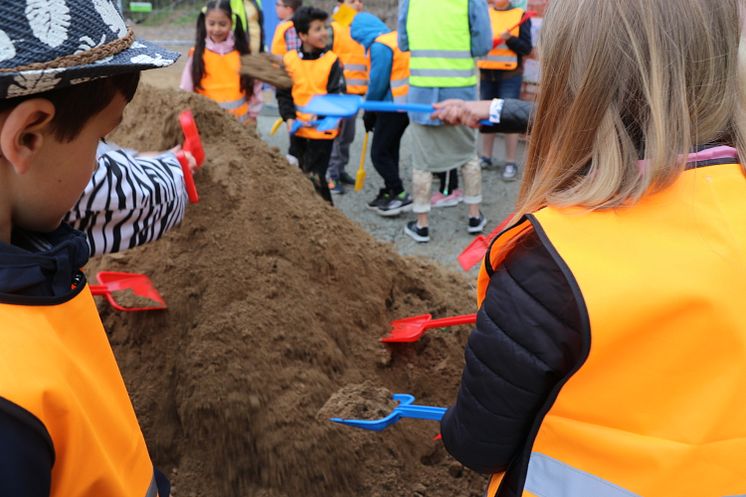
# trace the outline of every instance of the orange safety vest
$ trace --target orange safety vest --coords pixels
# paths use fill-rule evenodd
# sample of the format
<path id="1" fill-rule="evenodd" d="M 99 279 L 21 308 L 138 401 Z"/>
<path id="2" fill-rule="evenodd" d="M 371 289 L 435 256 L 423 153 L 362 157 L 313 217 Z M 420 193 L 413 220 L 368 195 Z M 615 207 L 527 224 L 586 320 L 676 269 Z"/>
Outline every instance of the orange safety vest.
<path id="1" fill-rule="evenodd" d="M 328 79 L 333 65 L 338 59 L 337 55 L 330 51 L 326 52 L 317 59 L 311 60 L 305 60 L 301 58 L 297 51 L 291 51 L 286 53 L 283 59 L 285 67 L 293 81 L 292 93 L 293 101 L 296 107 L 301 107 L 307 104 L 313 96 L 327 94 Z M 302 127 L 297 132 L 295 136 L 313 139 L 334 139 L 338 134 L 338 129 L 326 131 L 319 131 L 312 127 Z M 313 116 L 296 111 L 296 118 L 307 122 L 311 120 Z"/>
<path id="2" fill-rule="evenodd" d="M 409 52 L 402 52 L 398 47 L 397 32 L 393 31 L 379 36 L 374 41 L 389 47 L 393 53 L 393 59 L 390 80 L 390 85 L 394 101 L 400 103 L 406 103 L 409 85 L 409 78 L 410 72 L 409 68 L 410 56 Z"/>
<path id="3" fill-rule="evenodd" d="M 294 27 L 293 20 L 286 20 L 277 25 L 272 41 L 270 50 L 272 54 L 279 55 L 284 55 L 289 51 L 285 40 L 285 34 L 289 29 Z"/>
<path id="4" fill-rule="evenodd" d="M 0 396 L 21 407 L 37 418 L 49 433 L 56 454 L 51 476 L 51 497 L 158 497 L 154 469 L 132 405 L 90 292 L 86 287 L 65 303 L 43 306 L 0 304 L 0 319 L 4 331 L 0 335 Z"/>
<path id="5" fill-rule="evenodd" d="M 238 51 L 234 50 L 224 55 L 205 49 L 203 53 L 204 73 L 200 83 L 201 89 L 196 90 L 196 93 L 201 94 L 217 102 L 221 107 L 235 116 L 240 122 L 244 122 L 248 119 L 249 105 L 244 92 L 240 84 L 240 55 Z M 193 56 L 193 48 L 189 56 Z"/>
<path id="6" fill-rule="evenodd" d="M 365 52 L 365 48 L 354 40 L 350 34 L 350 27 L 341 25 L 335 21 L 331 23 L 333 34 L 333 42 L 332 51 L 337 54 L 343 66 L 343 70 L 346 84 L 347 93 L 361 95 L 365 95 L 367 91 L 369 78 L 369 60 Z"/>
<path id="7" fill-rule="evenodd" d="M 503 42 L 495 48 L 490 51 L 485 57 L 478 60 L 477 64 L 480 69 L 503 70 L 509 71 L 517 69 L 518 65 L 518 55 L 507 47 L 506 43 Z M 523 15 L 524 11 L 518 8 L 502 11 L 491 8 L 489 12 L 492 29 L 493 38 L 497 38 L 507 30 L 515 26 L 519 23 Z M 518 37 L 520 32 L 520 27 L 516 27 L 511 30 L 511 35 Z"/>
<path id="8" fill-rule="evenodd" d="M 588 318 L 586 333 L 587 359 L 562 387 L 545 417 L 536 420 L 538 431 L 533 444 L 522 495 L 534 497 L 721 497 L 746 495 L 746 322 L 743 300 L 746 295 L 746 182 L 742 166 L 734 163 L 686 170 L 668 189 L 645 196 L 640 202 L 629 207 L 590 212 L 577 208 L 543 208 L 497 238 L 489 254 L 493 269 L 500 263 L 509 244 L 525 230 L 533 228 L 570 278 L 582 315 Z M 499 488 L 503 474 L 492 477 L 486 496 L 507 495 L 507 489 Z M 483 264 L 478 283 L 478 302 L 483 300 L 489 280 Z"/>

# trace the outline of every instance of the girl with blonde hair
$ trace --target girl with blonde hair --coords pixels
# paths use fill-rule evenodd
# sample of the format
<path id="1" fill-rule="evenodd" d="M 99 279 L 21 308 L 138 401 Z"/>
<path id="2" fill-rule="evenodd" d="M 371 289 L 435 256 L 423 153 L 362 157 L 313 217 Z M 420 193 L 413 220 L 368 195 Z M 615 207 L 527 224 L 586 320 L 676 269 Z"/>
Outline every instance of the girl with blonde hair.
<path id="1" fill-rule="evenodd" d="M 513 224 L 493 242 L 478 278 L 478 323 L 468 341 L 464 374 L 455 405 L 448 410 L 441 427 L 445 446 L 461 463 L 492 476 L 486 496 L 703 497 L 746 495 L 746 324 L 742 301 L 746 291 L 746 179 L 740 158 L 744 156 L 744 87 L 741 0 L 552 0 L 546 16 L 540 44 L 542 79 L 531 134 L 527 162 Z M 471 124 L 488 116 L 491 103 L 450 102 L 441 103 L 435 115 L 445 120 Z"/>

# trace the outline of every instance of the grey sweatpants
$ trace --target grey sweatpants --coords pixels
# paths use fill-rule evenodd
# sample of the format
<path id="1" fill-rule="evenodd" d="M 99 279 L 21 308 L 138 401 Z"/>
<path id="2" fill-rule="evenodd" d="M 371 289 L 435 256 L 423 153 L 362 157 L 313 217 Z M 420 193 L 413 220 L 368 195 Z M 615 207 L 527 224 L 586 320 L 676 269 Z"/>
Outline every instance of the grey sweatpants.
<path id="1" fill-rule="evenodd" d="M 354 140 L 356 131 L 356 123 L 357 115 L 341 119 L 339 135 L 335 138 L 333 145 L 332 153 L 327 174 L 328 178 L 337 180 L 345 169 L 349 161 L 349 154 L 350 146 Z"/>

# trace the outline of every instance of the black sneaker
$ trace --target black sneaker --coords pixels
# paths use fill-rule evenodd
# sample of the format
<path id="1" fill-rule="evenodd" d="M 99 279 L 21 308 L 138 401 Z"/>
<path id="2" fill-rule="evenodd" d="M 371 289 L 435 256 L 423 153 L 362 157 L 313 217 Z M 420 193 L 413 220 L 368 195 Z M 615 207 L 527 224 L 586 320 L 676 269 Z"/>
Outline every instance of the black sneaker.
<path id="1" fill-rule="evenodd" d="M 411 221 L 405 225 L 404 232 L 409 236 L 418 243 L 422 243 L 429 242 L 430 239 L 429 234 L 429 227 L 420 227 L 417 225 L 417 221 Z"/>
<path id="2" fill-rule="evenodd" d="M 339 179 L 343 185 L 355 185 L 356 180 L 352 176 L 345 172 L 342 172 L 339 177 Z"/>
<path id="3" fill-rule="evenodd" d="M 387 201 L 380 203 L 375 211 L 382 216 L 387 217 L 395 216 L 403 212 L 409 211 L 412 207 L 412 200 L 410 196 L 405 190 L 393 197 L 389 197 Z"/>
<path id="4" fill-rule="evenodd" d="M 387 189 L 381 188 L 376 198 L 371 201 L 367 204 L 368 208 L 372 210 L 377 211 L 379 206 L 380 205 L 386 202 L 390 199 L 390 195 Z"/>
<path id="5" fill-rule="evenodd" d="M 469 217 L 467 229 L 469 234 L 475 234 L 482 233 L 484 228 L 486 225 L 487 221 L 483 214 L 480 212 L 478 217 Z"/>

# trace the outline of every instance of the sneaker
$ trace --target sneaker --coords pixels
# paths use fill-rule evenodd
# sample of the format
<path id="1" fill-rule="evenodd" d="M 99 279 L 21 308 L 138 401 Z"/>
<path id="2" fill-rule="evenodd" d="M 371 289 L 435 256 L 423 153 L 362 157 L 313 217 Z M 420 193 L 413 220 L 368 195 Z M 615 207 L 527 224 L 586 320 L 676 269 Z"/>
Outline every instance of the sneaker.
<path id="1" fill-rule="evenodd" d="M 434 194 L 431 198 L 431 207 L 451 207 L 457 205 L 463 201 L 463 193 L 461 189 L 456 189 L 447 196 L 439 191 Z"/>
<path id="2" fill-rule="evenodd" d="M 506 163 L 502 172 L 501 176 L 502 180 L 508 182 L 516 180 L 518 171 L 516 164 L 512 163 Z"/>
<path id="3" fill-rule="evenodd" d="M 417 225 L 417 221 L 411 221 L 405 225 L 404 232 L 409 236 L 418 243 L 422 243 L 429 242 L 430 239 L 429 234 L 429 227 L 420 227 Z"/>
<path id="4" fill-rule="evenodd" d="M 332 194 L 344 194 L 345 192 L 344 188 L 341 181 L 339 180 L 329 179 L 328 184 L 329 189 Z"/>
<path id="5" fill-rule="evenodd" d="M 401 193 L 393 197 L 389 197 L 387 201 L 380 203 L 377 208 L 376 212 L 382 216 L 387 217 L 395 216 L 403 212 L 411 210 L 412 206 L 412 198 L 406 191 L 402 191 Z"/>
<path id="6" fill-rule="evenodd" d="M 356 180 L 352 176 L 345 172 L 341 172 L 339 178 L 339 179 L 343 185 L 355 185 Z"/>
<path id="7" fill-rule="evenodd" d="M 295 167 L 299 167 L 299 160 L 294 156 L 289 154 L 285 155 L 286 159 L 290 165 Z"/>
<path id="8" fill-rule="evenodd" d="M 379 205 L 388 202 L 390 195 L 387 189 L 381 188 L 376 198 L 371 201 L 367 204 L 368 208 L 377 212 Z"/>
<path id="9" fill-rule="evenodd" d="M 480 155 L 479 162 L 481 169 L 489 169 L 493 168 L 494 165 L 491 157 L 481 156 Z"/>
<path id="10" fill-rule="evenodd" d="M 484 228 L 486 225 L 487 221 L 484 215 L 480 212 L 478 217 L 469 217 L 467 229 L 469 234 L 475 234 L 482 233 Z"/>

